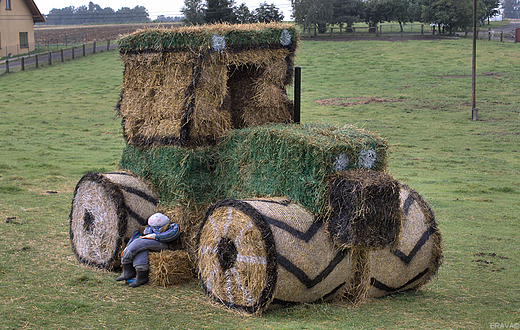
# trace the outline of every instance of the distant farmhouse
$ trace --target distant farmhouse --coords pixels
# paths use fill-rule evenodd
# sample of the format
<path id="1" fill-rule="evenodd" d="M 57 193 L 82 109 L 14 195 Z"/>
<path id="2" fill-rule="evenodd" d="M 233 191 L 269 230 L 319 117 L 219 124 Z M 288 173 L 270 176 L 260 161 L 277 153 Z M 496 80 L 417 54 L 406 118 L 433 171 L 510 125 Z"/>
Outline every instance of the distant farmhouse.
<path id="1" fill-rule="evenodd" d="M 0 0 L 0 57 L 23 54 L 34 50 L 35 46 L 34 41 L 34 23 L 46 22 L 33 0 Z"/>

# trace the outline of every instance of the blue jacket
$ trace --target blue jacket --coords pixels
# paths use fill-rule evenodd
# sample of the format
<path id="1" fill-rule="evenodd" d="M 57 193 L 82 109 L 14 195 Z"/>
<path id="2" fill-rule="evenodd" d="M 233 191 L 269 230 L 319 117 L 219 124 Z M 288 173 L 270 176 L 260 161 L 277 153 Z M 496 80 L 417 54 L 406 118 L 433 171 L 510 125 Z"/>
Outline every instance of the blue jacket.
<path id="1" fill-rule="evenodd" d="M 161 242 L 168 243 L 173 241 L 178 238 L 180 232 L 178 224 L 174 223 L 170 223 L 168 229 L 163 232 L 160 232 L 161 227 L 146 226 L 141 235 L 137 229 L 127 244 L 128 245 L 140 236 L 144 236 L 152 233 L 156 234 L 155 240 Z"/>

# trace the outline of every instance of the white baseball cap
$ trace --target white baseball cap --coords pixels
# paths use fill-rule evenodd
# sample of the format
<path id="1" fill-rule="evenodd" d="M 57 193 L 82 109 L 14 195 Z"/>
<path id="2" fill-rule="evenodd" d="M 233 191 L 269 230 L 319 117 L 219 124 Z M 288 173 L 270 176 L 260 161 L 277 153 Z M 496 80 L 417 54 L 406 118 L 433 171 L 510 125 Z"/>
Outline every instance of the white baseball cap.
<path id="1" fill-rule="evenodd" d="M 156 227 L 160 226 L 161 227 L 169 223 L 169 218 L 165 215 L 161 213 L 155 213 L 148 218 L 148 225 L 153 226 L 151 227 Z"/>

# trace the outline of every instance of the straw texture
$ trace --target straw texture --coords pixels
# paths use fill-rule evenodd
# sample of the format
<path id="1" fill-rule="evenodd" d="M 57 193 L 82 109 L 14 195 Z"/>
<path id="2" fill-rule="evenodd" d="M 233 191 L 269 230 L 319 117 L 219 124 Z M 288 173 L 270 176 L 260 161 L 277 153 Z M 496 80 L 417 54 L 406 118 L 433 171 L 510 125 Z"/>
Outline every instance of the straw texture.
<path id="1" fill-rule="evenodd" d="M 145 182 L 125 172 L 102 173 L 88 173 L 83 176 L 76 186 L 70 212 L 70 237 L 72 248 L 78 259 L 82 263 L 92 266 L 111 270 L 119 267 L 119 255 L 132 233 L 141 226 L 145 226 L 148 217 L 155 212 L 158 198 Z"/>
<path id="2" fill-rule="evenodd" d="M 213 299 L 229 307 L 254 313 L 277 306 L 331 300 L 341 292 L 346 283 L 350 281 L 351 255 L 348 251 L 335 249 L 331 243 L 322 222 L 300 206 L 287 199 L 234 200 L 221 201 L 210 208 L 200 230 L 198 238 L 198 267 L 199 277 L 207 295 Z"/>
<path id="3" fill-rule="evenodd" d="M 369 256 L 370 286 L 368 297 L 379 297 L 389 294 L 409 290 L 417 290 L 422 286 L 430 281 L 437 272 L 442 260 L 442 245 L 441 235 L 438 229 L 433 212 L 423 197 L 406 185 L 401 184 L 400 204 L 404 214 L 403 227 L 398 244 L 392 249 L 388 248 L 377 251 L 370 251 Z"/>
<path id="4" fill-rule="evenodd" d="M 189 282 L 196 278 L 195 274 L 194 265 L 187 252 L 183 250 L 163 250 L 159 252 L 149 252 L 148 256 L 149 264 L 149 274 L 150 284 L 153 286 L 169 287 L 170 286 Z"/>
<path id="5" fill-rule="evenodd" d="M 399 183 L 386 173 L 363 170 L 352 170 L 354 171 L 339 172 L 332 177 L 329 186 L 327 225 L 328 230 L 336 246 L 342 249 L 356 247 L 371 249 L 383 248 L 395 245 L 401 231 L 402 213 L 399 203 Z"/>
<path id="6" fill-rule="evenodd" d="M 140 147 L 171 145 L 190 147 L 212 144 L 229 129 L 261 125 L 267 123 L 287 123 L 293 120 L 293 105 L 286 95 L 285 86 L 291 83 L 293 71 L 293 59 L 297 44 L 298 36 L 293 26 L 285 24 L 251 24 L 237 25 L 218 24 L 174 29 L 157 29 L 141 30 L 119 40 L 121 58 L 125 64 L 124 79 L 120 99 L 117 105 L 118 111 L 122 118 L 123 132 L 127 143 Z M 217 47 L 214 40 L 219 40 Z"/>

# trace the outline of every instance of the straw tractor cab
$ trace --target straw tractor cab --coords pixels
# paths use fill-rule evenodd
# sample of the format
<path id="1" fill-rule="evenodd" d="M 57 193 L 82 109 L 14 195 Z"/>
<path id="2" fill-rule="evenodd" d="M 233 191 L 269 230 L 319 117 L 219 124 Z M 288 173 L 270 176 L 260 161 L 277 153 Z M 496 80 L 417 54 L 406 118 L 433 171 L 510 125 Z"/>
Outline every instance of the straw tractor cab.
<path id="1" fill-rule="evenodd" d="M 230 307 L 254 313 L 279 305 L 340 299 L 357 302 L 395 292 L 419 288 L 435 274 L 441 261 L 440 237 L 432 211 L 419 194 L 386 173 L 387 144 L 380 136 L 352 126 L 339 127 L 320 124 L 294 124 L 293 102 L 287 97 L 286 88 L 293 80 L 293 60 L 298 43 L 298 35 L 294 26 L 287 24 L 250 24 L 197 26 L 168 30 L 142 30 L 120 39 L 118 48 L 125 67 L 121 96 L 117 106 L 127 144 L 121 158 L 119 171 L 108 173 L 88 173 L 77 183 L 70 215 L 70 235 L 73 250 L 81 263 L 110 270 L 118 268 L 120 254 L 134 230 L 145 225 L 147 217 L 159 210 L 181 226 L 181 241 L 174 249 L 190 260 L 208 297 Z M 161 267 L 174 267 L 178 260 L 171 256 Z M 176 271 L 157 271 L 156 277 L 176 275 Z M 171 277 L 157 283 L 176 282 Z"/>

